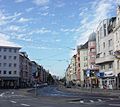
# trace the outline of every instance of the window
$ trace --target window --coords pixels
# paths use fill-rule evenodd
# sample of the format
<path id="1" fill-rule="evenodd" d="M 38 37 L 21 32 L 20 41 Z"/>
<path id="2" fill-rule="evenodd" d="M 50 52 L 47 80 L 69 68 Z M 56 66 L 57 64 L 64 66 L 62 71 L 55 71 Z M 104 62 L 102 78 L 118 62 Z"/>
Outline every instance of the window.
<path id="1" fill-rule="evenodd" d="M 2 57 L 2 55 L 0 55 L 0 60 Z"/>
<path id="2" fill-rule="evenodd" d="M 105 48 L 105 42 L 103 42 L 103 48 Z"/>
<path id="3" fill-rule="evenodd" d="M 109 69 L 112 69 L 112 64 L 113 63 L 109 64 Z"/>
<path id="4" fill-rule="evenodd" d="M 14 71 L 14 74 L 18 73 L 16 72 L 18 71 Z"/>
<path id="5" fill-rule="evenodd" d="M 16 67 L 16 65 L 18 64 L 14 63 L 14 67 Z"/>
<path id="6" fill-rule="evenodd" d="M 17 49 L 14 49 L 15 54 L 17 51 Z"/>
<path id="7" fill-rule="evenodd" d="M 5 69 L 3 73 L 6 74 L 6 73 Z"/>
<path id="8" fill-rule="evenodd" d="M 12 65 L 12 63 L 9 63 L 9 67 L 13 66 Z"/>
<path id="9" fill-rule="evenodd" d="M 11 57 L 13 56 L 9 56 L 9 59 L 13 58 Z"/>
<path id="10" fill-rule="evenodd" d="M 7 64 L 5 63 L 3 65 L 5 68 Z"/>
<path id="11" fill-rule="evenodd" d="M 101 68 L 103 71 L 105 69 L 105 65 L 102 65 Z"/>
<path id="12" fill-rule="evenodd" d="M 11 70 L 10 72 L 9 70 L 9 74 L 12 74 Z"/>
<path id="13" fill-rule="evenodd" d="M 89 52 L 95 52 L 95 49 L 93 48 L 89 50 L 91 51 Z"/>
<path id="14" fill-rule="evenodd" d="M 1 75 L 1 71 L 0 69 L 0 73 Z"/>
<path id="15" fill-rule="evenodd" d="M 119 69 L 119 59 L 117 62 L 117 69 Z"/>
<path id="16" fill-rule="evenodd" d="M 0 66 L 1 68 L 1 64 L 0 62 Z"/>
<path id="17" fill-rule="evenodd" d="M 106 24 L 104 24 L 104 36 L 106 36 Z"/>
<path id="18" fill-rule="evenodd" d="M 8 51 L 6 50 L 8 49 L 4 48 L 4 52 Z"/>
<path id="19" fill-rule="evenodd" d="M 3 58 L 3 59 L 7 59 L 5 55 Z"/>
<path id="20" fill-rule="evenodd" d="M 105 57 L 105 53 L 103 53 L 103 57 Z"/>
<path id="21" fill-rule="evenodd" d="M 14 56 L 14 59 L 16 59 L 16 56 Z"/>
<path id="22" fill-rule="evenodd" d="M 116 31 L 116 42 L 118 40 L 118 36 Z"/>
<path id="23" fill-rule="evenodd" d="M 10 47 L 9 52 L 12 52 L 12 49 Z"/>
<path id="24" fill-rule="evenodd" d="M 108 41 L 108 45 L 109 47 L 112 46 L 112 39 L 111 39 Z"/>
<path id="25" fill-rule="evenodd" d="M 113 55 L 113 51 L 111 49 L 109 52 L 109 55 Z"/>
<path id="26" fill-rule="evenodd" d="M 102 26 L 100 29 L 100 38 L 102 38 Z"/>

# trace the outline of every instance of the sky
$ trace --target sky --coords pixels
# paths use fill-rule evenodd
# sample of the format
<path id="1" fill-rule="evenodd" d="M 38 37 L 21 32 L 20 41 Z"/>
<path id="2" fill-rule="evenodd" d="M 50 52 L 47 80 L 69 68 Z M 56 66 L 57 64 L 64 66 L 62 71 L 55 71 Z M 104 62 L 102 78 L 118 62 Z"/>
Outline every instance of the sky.
<path id="1" fill-rule="evenodd" d="M 116 5 L 117 5 L 116 1 L 119 3 L 119 0 L 4 0 L 0 0 L 0 43 L 5 44 L 18 45 L 22 47 L 23 48 L 19 51 L 26 51 L 30 59 L 35 61 L 46 69 L 49 69 L 50 73 L 51 73 L 58 76 L 63 77 L 65 73 L 65 71 L 70 61 L 70 58 L 76 53 L 76 49 L 75 51 L 77 45 L 83 44 L 87 41 L 89 36 L 93 31 L 95 32 L 97 27 L 102 20 L 114 16 L 116 16 Z"/>

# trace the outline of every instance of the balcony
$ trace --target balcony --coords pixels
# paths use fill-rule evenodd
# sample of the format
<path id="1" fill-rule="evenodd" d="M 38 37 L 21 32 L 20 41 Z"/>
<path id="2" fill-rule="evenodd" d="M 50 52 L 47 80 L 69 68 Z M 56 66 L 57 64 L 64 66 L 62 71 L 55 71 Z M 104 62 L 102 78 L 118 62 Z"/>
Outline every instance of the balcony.
<path id="1" fill-rule="evenodd" d="M 114 56 L 112 55 L 110 55 L 108 56 L 96 58 L 96 62 L 95 60 L 96 64 L 98 64 L 108 62 L 114 61 Z"/>

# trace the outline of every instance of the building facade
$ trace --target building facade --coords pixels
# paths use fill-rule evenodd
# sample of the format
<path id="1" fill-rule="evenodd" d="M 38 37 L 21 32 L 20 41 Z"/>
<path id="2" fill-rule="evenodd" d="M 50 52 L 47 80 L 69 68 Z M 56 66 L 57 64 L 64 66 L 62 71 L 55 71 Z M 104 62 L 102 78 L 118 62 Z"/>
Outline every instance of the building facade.
<path id="1" fill-rule="evenodd" d="M 116 81 L 116 88 L 119 89 L 120 89 L 120 6 L 118 6 L 117 9 L 116 23 L 115 27 L 113 31 L 114 35 L 114 55 L 115 57 L 114 62 L 114 66 Z"/>
<path id="2" fill-rule="evenodd" d="M 0 87 L 3 88 L 3 87 L 6 88 L 15 88 L 19 87 L 20 72 L 19 71 L 19 53 L 20 47 L 10 46 L 0 46 Z"/>
<path id="3" fill-rule="evenodd" d="M 114 63 L 114 56 L 113 54 L 114 44 L 113 40 L 114 42 L 113 30 L 115 26 L 115 22 L 116 18 L 114 17 L 110 19 L 106 19 L 101 22 L 98 27 L 96 33 L 97 33 L 96 37 L 97 53 L 96 60 L 96 64 L 99 65 L 100 73 L 100 74 L 104 73 L 102 74 L 104 75 L 100 76 L 99 83 L 100 81 L 99 87 L 102 88 L 107 88 L 109 89 L 115 87 L 115 78 Z"/>
<path id="4" fill-rule="evenodd" d="M 80 51 L 80 83 L 81 87 L 85 87 L 85 80 L 84 82 L 85 78 L 84 73 L 88 67 L 88 42 L 85 43 L 85 44 L 81 46 Z"/>
<path id="5" fill-rule="evenodd" d="M 19 64 L 20 69 L 19 67 L 20 71 L 20 87 L 24 88 L 25 87 L 30 87 L 32 84 L 32 63 L 28 57 L 29 56 L 25 53 L 27 52 L 20 52 L 19 54 L 19 58 L 20 58 L 19 62 L 20 66 Z"/>
<path id="6" fill-rule="evenodd" d="M 94 32 L 92 33 L 91 33 L 88 39 L 88 66 L 87 71 L 86 69 L 84 73 L 85 79 L 85 87 L 89 87 L 88 88 L 92 86 L 93 87 L 98 87 L 99 82 L 98 81 L 97 74 L 99 71 L 99 67 L 95 64 L 96 54 L 96 33 Z"/>

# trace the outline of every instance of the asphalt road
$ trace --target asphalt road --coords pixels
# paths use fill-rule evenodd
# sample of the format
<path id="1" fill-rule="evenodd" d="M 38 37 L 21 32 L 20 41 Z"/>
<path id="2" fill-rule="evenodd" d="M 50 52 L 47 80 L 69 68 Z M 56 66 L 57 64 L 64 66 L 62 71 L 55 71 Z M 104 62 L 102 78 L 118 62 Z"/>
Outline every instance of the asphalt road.
<path id="1" fill-rule="evenodd" d="M 35 98 L 34 94 L 25 94 L 19 90 L 0 90 L 0 107 L 120 107 L 120 99 L 115 97 L 110 96 L 94 95 L 80 94 L 70 93 L 58 91 L 56 87 L 47 87 L 39 89 L 38 88 L 37 93 L 40 94 L 36 97 Z"/>

